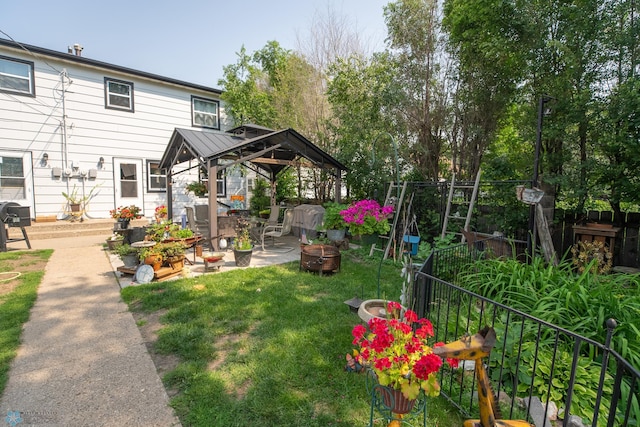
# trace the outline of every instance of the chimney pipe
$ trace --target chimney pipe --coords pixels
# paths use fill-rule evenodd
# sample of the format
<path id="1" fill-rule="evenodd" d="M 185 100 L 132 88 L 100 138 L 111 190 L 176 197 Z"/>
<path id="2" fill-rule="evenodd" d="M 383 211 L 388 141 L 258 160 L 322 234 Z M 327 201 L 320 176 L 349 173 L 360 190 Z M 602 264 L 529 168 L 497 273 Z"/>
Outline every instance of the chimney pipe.
<path id="1" fill-rule="evenodd" d="M 75 55 L 77 56 L 81 56 L 82 54 L 83 47 L 79 44 L 77 43 L 73 46 L 75 51 Z"/>
<path id="2" fill-rule="evenodd" d="M 68 46 L 68 54 L 72 54 L 73 53 L 73 49 L 72 46 Z"/>

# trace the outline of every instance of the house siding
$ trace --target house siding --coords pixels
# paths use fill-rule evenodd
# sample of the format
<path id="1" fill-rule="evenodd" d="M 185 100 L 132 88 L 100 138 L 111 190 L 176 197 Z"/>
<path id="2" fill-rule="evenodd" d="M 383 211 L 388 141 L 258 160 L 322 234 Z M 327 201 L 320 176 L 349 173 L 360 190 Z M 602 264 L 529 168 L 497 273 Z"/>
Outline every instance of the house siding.
<path id="1" fill-rule="evenodd" d="M 86 215 L 90 218 L 108 218 L 110 210 L 116 207 L 116 178 L 114 174 L 114 158 L 142 161 L 143 209 L 145 216 L 152 217 L 155 206 L 167 203 L 165 193 L 149 192 L 147 188 L 147 160 L 159 160 L 164 152 L 175 127 L 191 128 L 191 96 L 219 100 L 220 91 L 187 84 L 183 85 L 139 72 L 123 72 L 121 67 L 90 63 L 86 58 L 76 58 L 70 53 L 68 59 L 62 54 L 46 55 L 42 52 L 32 55 L 22 50 L 0 44 L 0 56 L 34 62 L 35 97 L 0 93 L 0 151 L 28 152 L 32 157 L 32 169 L 27 172 L 31 181 L 31 217 L 54 216 L 64 219 L 66 202 L 61 193 L 71 191 L 74 185 L 88 193 L 94 187 L 95 196 L 88 205 Z M 105 108 L 105 77 L 133 83 L 134 112 Z M 184 174 L 179 177 L 174 188 L 174 203 L 176 215 L 181 215 L 183 205 L 195 201 L 176 187 L 197 179 L 197 169 L 191 176 Z M 60 73 L 64 70 L 69 77 L 65 82 L 64 110 L 66 114 L 66 151 L 63 142 L 63 108 Z M 53 177 L 54 168 L 66 169 L 72 161 L 79 166 L 71 177 Z M 97 170 L 97 178 L 91 179 L 78 176 L 79 170 Z M 221 130 L 228 129 L 222 102 L 220 108 Z M 47 164 L 41 163 L 44 152 L 49 156 Z M 104 165 L 99 164 L 100 157 L 104 157 Z M 68 155 L 65 163 L 65 150 Z"/>

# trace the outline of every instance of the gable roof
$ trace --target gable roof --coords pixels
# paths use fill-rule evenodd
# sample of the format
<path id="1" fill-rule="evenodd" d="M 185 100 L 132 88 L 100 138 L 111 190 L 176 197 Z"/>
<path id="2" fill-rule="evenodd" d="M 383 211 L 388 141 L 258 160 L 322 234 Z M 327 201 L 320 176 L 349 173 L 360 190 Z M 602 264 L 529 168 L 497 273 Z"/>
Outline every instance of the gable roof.
<path id="1" fill-rule="evenodd" d="M 323 169 L 334 170 L 336 175 L 348 168 L 292 128 L 276 131 L 253 125 L 244 125 L 226 132 L 201 131 L 186 129 L 176 128 L 162 157 L 159 168 L 167 170 L 178 164 L 193 160 L 197 160 L 201 166 L 207 168 L 210 161 L 217 162 L 223 158 L 229 162 L 218 163 L 220 169 L 239 163 L 250 162 L 256 166 L 274 175 L 286 168 L 292 166 L 303 159 L 315 167 Z M 249 138 L 245 135 L 254 136 Z"/>
<path id="2" fill-rule="evenodd" d="M 118 72 L 180 86 L 188 88 L 195 89 L 220 95 L 222 91 L 218 89 L 154 74 L 87 58 L 70 53 L 61 52 L 0 38 L 0 46 L 4 46 L 10 48 L 32 54 L 36 57 L 39 55 L 56 58 L 64 61 Z"/>

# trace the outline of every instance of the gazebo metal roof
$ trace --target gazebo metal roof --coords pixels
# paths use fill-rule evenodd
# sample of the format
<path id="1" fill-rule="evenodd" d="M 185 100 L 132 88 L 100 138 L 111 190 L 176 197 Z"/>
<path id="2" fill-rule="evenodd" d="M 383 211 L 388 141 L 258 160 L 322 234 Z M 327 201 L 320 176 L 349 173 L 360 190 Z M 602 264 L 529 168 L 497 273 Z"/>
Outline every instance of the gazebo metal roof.
<path id="1" fill-rule="evenodd" d="M 305 165 L 333 171 L 336 175 L 348 168 L 292 128 L 277 131 L 254 125 L 245 125 L 233 129 L 227 132 L 213 132 L 176 128 L 171 137 L 170 141 L 160 162 L 161 169 L 169 170 L 178 164 L 193 160 L 197 160 L 205 169 L 212 164 L 218 164 L 219 169 L 238 163 L 250 162 L 274 176 L 284 168 L 295 165 L 298 161 L 302 161 Z M 219 159 L 225 159 L 226 162 L 218 163 Z"/>
<path id="2" fill-rule="evenodd" d="M 173 166 L 194 160 L 198 162 L 196 167 L 201 167 L 208 171 L 209 176 L 217 176 L 218 171 L 239 163 L 252 164 L 257 171 L 269 176 L 269 180 L 273 183 L 278 173 L 286 168 L 296 166 L 319 168 L 327 171 L 336 177 L 336 200 L 339 200 L 342 174 L 348 168 L 292 128 L 276 131 L 256 125 L 242 125 L 227 132 L 211 131 L 203 131 L 175 128 L 158 167 L 166 171 L 168 183 L 172 181 Z M 218 243 L 214 241 L 217 235 L 217 209 L 209 209 L 209 235 L 213 238 L 211 243 L 216 249 Z M 170 184 L 167 188 L 167 198 L 169 202 L 169 216 L 172 217 L 172 187 Z M 209 205 L 217 205 L 216 191 L 209 191 Z M 209 180 L 209 186 L 215 185 L 215 180 Z"/>

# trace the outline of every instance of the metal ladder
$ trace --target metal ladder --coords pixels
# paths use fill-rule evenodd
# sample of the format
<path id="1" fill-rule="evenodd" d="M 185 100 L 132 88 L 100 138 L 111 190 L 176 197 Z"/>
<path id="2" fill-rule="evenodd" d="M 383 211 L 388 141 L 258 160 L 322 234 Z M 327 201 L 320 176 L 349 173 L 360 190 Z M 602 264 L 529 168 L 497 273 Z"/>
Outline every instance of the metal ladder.
<path id="1" fill-rule="evenodd" d="M 400 183 L 391 182 L 388 189 L 384 204 L 385 205 L 393 204 L 394 208 L 394 215 L 392 224 L 388 235 L 378 235 L 379 239 L 387 240 L 387 242 L 384 249 L 376 247 L 378 243 L 374 243 L 371 247 L 370 256 L 373 255 L 374 251 L 384 251 L 383 259 L 387 259 L 391 248 L 394 243 L 396 243 L 397 237 L 396 229 L 402 208 L 408 182 L 405 181 L 401 186 Z M 397 193 L 400 188 L 400 194 Z"/>
<path id="2" fill-rule="evenodd" d="M 477 197 L 481 173 L 479 169 L 473 186 L 466 184 L 460 185 L 456 185 L 455 176 L 455 172 L 452 176 L 451 184 L 449 190 L 448 200 L 443 222 L 443 226 L 441 234 L 441 239 L 446 236 L 449 220 L 458 220 L 465 218 L 463 230 L 468 231 L 473 211 Z M 471 198 L 468 202 L 468 209 L 465 217 L 455 215 L 451 215 L 451 209 L 456 189 L 473 189 Z M 464 243 L 466 238 L 462 234 L 461 242 Z"/>

